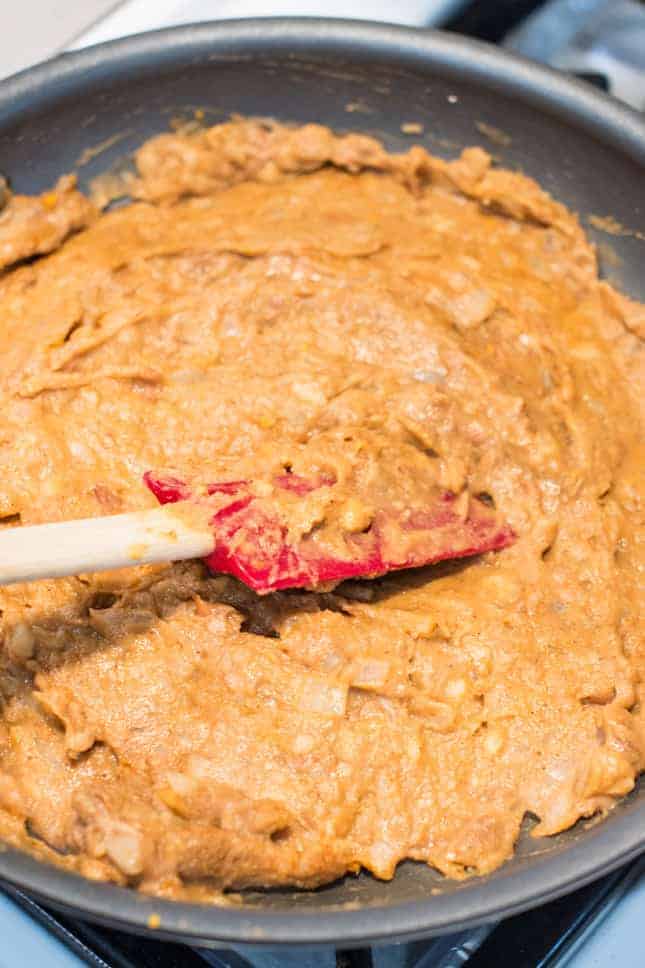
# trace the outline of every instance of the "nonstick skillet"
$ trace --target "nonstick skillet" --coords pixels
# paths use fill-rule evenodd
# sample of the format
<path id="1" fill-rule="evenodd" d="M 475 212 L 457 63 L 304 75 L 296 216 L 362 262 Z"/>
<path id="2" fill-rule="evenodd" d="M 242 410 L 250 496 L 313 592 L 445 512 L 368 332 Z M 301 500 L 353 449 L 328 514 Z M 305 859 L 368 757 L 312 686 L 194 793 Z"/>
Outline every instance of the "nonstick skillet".
<path id="1" fill-rule="evenodd" d="M 359 130 L 382 137 L 391 149 L 402 150 L 412 142 L 400 129 L 403 122 L 423 123 L 426 135 L 414 136 L 435 153 L 450 156 L 467 144 L 481 143 L 506 165 L 524 170 L 580 215 L 603 254 L 612 249 L 606 272 L 622 290 L 645 301 L 645 120 L 588 86 L 479 43 L 445 34 L 358 22 L 302 19 L 274 19 L 203 24 L 145 34 L 63 56 L 0 83 L 0 170 L 18 191 L 33 193 L 50 186 L 60 174 L 77 168 L 81 185 L 123 160 L 140 142 L 200 108 L 210 124 L 235 112 L 297 122 L 318 121 L 340 130 Z M 212 906 L 149 899 L 124 888 L 87 881 L 10 848 L 0 852 L 0 877 L 57 907 L 106 924 L 195 943 L 228 944 L 237 942 L 353 945 L 430 935 L 507 916 L 578 887 L 637 855 L 645 846 L 645 785 L 643 781 L 603 822 L 580 824 L 554 838 L 535 840 L 523 834 L 514 859 L 486 877 L 459 882 L 446 880 L 422 864 L 404 863 L 389 884 L 365 875 L 350 877 L 315 892 L 279 891 L 246 893 L 240 903 Z M 589 216 L 610 216 L 619 234 L 608 236 L 588 224 Z"/>

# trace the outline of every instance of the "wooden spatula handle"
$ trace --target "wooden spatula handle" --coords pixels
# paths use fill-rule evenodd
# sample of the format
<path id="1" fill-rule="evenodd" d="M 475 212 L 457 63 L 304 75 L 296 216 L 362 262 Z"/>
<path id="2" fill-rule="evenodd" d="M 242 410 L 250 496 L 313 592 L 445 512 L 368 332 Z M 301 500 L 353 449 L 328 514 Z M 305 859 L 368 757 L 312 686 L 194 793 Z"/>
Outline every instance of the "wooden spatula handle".
<path id="1" fill-rule="evenodd" d="M 39 579 L 87 573 L 147 563 L 155 563 L 203 557 L 211 553 L 214 547 L 213 530 L 204 522 L 179 513 L 175 505 L 112 516 L 0 530 L 0 585 Z"/>

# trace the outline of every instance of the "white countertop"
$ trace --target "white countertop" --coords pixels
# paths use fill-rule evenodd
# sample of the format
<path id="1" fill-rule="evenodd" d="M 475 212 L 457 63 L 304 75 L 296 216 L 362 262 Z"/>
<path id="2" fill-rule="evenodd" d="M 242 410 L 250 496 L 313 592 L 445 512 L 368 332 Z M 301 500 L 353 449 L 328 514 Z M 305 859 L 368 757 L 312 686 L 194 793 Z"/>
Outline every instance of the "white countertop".
<path id="1" fill-rule="evenodd" d="M 46 58 L 68 46 L 80 34 L 117 7 L 122 6 L 122 0 L 49 0 L 7 0 L 6 5 L 2 2 L 2 28 L 0 32 L 0 77 L 7 76 Z"/>

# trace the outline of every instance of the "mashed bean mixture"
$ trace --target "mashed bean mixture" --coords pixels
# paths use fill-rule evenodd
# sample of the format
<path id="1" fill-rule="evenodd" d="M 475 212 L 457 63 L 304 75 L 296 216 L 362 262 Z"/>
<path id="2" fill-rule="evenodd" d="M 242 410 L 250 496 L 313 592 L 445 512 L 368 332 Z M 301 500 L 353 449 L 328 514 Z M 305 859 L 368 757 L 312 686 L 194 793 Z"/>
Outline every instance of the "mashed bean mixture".
<path id="1" fill-rule="evenodd" d="M 510 857 L 524 816 L 536 817 L 534 836 L 550 835 L 610 807 L 631 789 L 645 761 L 642 701 L 643 449 L 642 427 L 644 309 L 598 279 L 595 255 L 575 217 L 525 176 L 493 168 L 486 152 L 473 147 L 448 164 L 418 147 L 394 157 L 369 137 L 239 120 L 199 132 L 161 135 L 140 148 L 129 190 L 135 203 L 103 214 L 67 178 L 37 199 L 6 194 L 0 218 L 0 394 L 0 513 L 4 527 L 119 512 L 155 505 L 141 478 L 149 468 L 228 480 L 274 465 L 289 469 L 315 439 L 316 469 L 359 465 L 384 446 L 427 463 L 440 487 L 478 494 L 516 531 L 516 544 L 497 553 L 326 590 L 257 596 L 233 579 L 210 574 L 200 561 L 1 588 L 0 833 L 3 839 L 84 874 L 172 897 L 215 897 L 223 888 L 281 885 L 314 887 L 362 867 L 390 879 L 402 858 L 415 858 L 453 877 L 490 871 Z"/>

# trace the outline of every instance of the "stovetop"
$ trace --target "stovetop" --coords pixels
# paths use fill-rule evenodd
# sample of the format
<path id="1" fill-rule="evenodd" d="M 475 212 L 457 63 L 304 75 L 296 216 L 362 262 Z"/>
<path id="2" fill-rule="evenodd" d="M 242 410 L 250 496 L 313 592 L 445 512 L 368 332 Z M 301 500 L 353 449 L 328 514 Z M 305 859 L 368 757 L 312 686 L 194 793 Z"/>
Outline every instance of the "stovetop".
<path id="1" fill-rule="evenodd" d="M 149 940 L 92 925 L 55 913 L 12 888 L 0 895 L 0 968 L 41 964 L 49 968 L 77 968 L 84 963 L 100 968 L 363 968 L 564 968 L 602 968 L 614 964 L 623 968 L 642 968 L 641 922 L 645 916 L 645 857 L 566 897 L 506 921 L 427 941 L 346 951 L 331 948 L 279 949 L 238 946 L 235 950 L 197 949 L 164 941 Z M 364 0 L 350 11 L 352 16 L 417 25 L 437 25 L 485 39 L 585 78 L 641 110 L 645 110 L 645 4 L 630 0 L 415 0 Z M 88 7 L 112 11 L 87 30 L 89 21 L 87 0 L 68 0 L 66 8 L 77 3 L 79 36 L 57 34 L 46 53 L 65 47 L 78 47 L 151 28 L 212 18 L 289 14 L 341 16 L 348 11 L 344 0 L 197 0 L 92 0 Z M 43 54 L 41 41 L 34 48 L 34 58 Z"/>
<path id="2" fill-rule="evenodd" d="M 645 911 L 645 857 L 555 902 L 494 925 L 486 925 L 456 934 L 423 941 L 345 951 L 324 947 L 306 949 L 241 946 L 231 949 L 197 949 L 160 940 L 144 940 L 136 936 L 90 925 L 47 909 L 20 892 L 10 889 L 5 897 L 0 894 L 0 968 L 41 964 L 51 968 L 79 968 L 84 963 L 99 968 L 304 968 L 505 968 L 605 968 L 611 964 L 625 968 L 643 968 L 641 920 Z"/>

